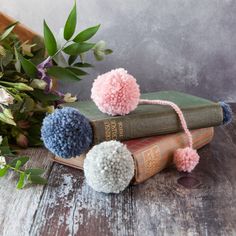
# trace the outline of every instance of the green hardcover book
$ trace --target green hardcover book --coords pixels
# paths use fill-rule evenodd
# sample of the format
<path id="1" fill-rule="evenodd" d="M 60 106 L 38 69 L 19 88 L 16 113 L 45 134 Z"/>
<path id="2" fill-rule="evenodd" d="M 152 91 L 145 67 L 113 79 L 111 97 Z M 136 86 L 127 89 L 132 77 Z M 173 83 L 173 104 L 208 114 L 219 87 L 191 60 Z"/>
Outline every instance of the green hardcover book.
<path id="1" fill-rule="evenodd" d="M 110 140 L 128 140 L 136 138 L 179 132 L 182 130 L 178 117 L 174 110 L 170 106 L 152 105 L 139 105 L 136 110 L 125 116 L 109 116 L 99 111 L 93 101 L 80 101 L 78 102 L 72 103 L 65 105 L 76 108 L 90 120 L 94 135 L 94 144 Z M 223 112 L 221 106 L 217 103 L 198 97 L 174 91 L 163 91 L 159 92 L 142 94 L 142 99 L 161 99 L 175 102 L 182 110 L 186 119 L 189 129 L 196 129 L 221 125 L 223 121 Z"/>

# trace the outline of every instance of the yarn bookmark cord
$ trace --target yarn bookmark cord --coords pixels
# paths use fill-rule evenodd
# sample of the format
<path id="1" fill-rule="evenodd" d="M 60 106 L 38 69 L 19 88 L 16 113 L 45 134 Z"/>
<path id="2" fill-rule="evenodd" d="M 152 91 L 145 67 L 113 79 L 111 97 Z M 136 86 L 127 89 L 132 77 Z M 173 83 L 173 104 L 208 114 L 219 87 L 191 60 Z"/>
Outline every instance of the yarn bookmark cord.
<path id="1" fill-rule="evenodd" d="M 193 143 L 192 136 L 187 126 L 187 124 L 184 116 L 183 113 L 179 107 L 174 103 L 169 101 L 161 100 L 154 100 L 140 99 L 139 102 L 139 104 L 144 104 L 163 105 L 170 106 L 174 109 L 178 116 L 181 123 L 182 127 L 188 138 L 189 142 L 189 147 L 191 148 L 193 147 Z"/>

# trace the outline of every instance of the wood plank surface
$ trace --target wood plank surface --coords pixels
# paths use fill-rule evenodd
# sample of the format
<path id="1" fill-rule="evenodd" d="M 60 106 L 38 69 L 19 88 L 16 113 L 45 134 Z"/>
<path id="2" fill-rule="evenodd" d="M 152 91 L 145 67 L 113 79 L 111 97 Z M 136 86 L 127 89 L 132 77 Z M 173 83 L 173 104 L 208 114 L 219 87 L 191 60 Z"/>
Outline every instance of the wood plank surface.
<path id="1" fill-rule="evenodd" d="M 216 128 L 216 132 L 214 140 L 211 144 L 200 150 L 201 162 L 194 172 L 190 174 L 179 173 L 173 168 L 169 168 L 142 184 L 137 186 L 132 186 L 119 195 L 111 194 L 108 195 L 94 192 L 91 188 L 86 185 L 83 175 L 81 171 L 55 164 L 50 177 L 49 185 L 46 187 L 31 231 L 32 235 L 120 235 L 138 235 L 142 236 L 161 235 L 236 235 L 236 172 L 234 168 L 236 164 L 236 122 L 228 126 Z"/>
<path id="2" fill-rule="evenodd" d="M 6 192 L 6 187 L 0 189 L 0 203 L 4 202 L 4 206 L 0 206 L 0 235 L 43 235 L 56 236 L 77 235 L 81 236 L 128 235 L 148 236 L 165 235 L 236 235 L 236 121 L 225 127 L 216 127 L 214 141 L 199 151 L 201 162 L 191 174 L 178 173 L 174 168 L 168 168 L 142 184 L 135 186 L 131 186 L 119 195 L 96 193 L 85 182 L 82 171 L 57 164 L 53 165 L 49 178 L 49 184 L 44 188 L 33 188 L 25 190 L 31 192 L 18 191 L 12 188 Z M 42 151 L 31 153 L 36 156 L 38 161 L 43 152 L 45 156 L 49 155 Z M 11 185 L 13 181 L 6 179 L 4 183 Z M 235 112 L 236 112 L 236 105 L 232 105 Z M 29 209 L 26 212 L 27 205 Z"/>
<path id="3" fill-rule="evenodd" d="M 34 216 L 38 208 L 42 195 L 45 186 L 36 185 L 32 187 L 27 187 L 21 190 L 16 190 L 16 184 L 17 180 L 15 174 L 11 172 L 5 177 L 0 179 L 0 236 L 24 236 L 29 235 L 30 230 L 33 222 Z M 35 167 L 41 167 L 46 169 L 45 177 L 47 178 L 51 170 L 52 163 L 50 160 L 51 154 L 43 148 L 39 148 L 35 149 L 29 149 L 22 151 L 22 155 L 26 155 L 31 157 L 28 166 L 32 165 Z"/>

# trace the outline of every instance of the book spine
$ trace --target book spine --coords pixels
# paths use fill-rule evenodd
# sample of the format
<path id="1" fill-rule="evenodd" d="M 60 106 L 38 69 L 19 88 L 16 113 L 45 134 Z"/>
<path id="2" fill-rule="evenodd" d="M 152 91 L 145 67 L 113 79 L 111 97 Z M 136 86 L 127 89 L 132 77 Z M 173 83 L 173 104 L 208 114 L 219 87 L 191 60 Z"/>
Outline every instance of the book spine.
<path id="1" fill-rule="evenodd" d="M 178 132 L 182 130 L 178 117 L 173 111 L 163 113 L 149 113 L 130 116 L 116 116 L 101 120 L 91 121 L 92 126 L 94 135 L 94 144 L 96 144 L 105 141 L 113 140 L 117 140 L 121 141 L 145 137 L 153 136 Z M 193 109 L 182 109 L 187 122 L 189 129 L 196 129 L 208 127 L 213 127 L 222 124 L 223 116 L 222 107 L 216 103 L 211 105 L 197 108 Z"/>
<path id="2" fill-rule="evenodd" d="M 83 170 L 84 158 L 85 160 L 86 154 L 80 154 L 82 155 L 72 158 L 68 159 L 64 159 L 60 157 L 56 156 L 52 157 L 52 161 L 71 167 L 78 169 Z"/>
<path id="3" fill-rule="evenodd" d="M 135 175 L 132 184 L 138 184 L 143 182 L 159 172 L 171 164 L 173 159 L 173 154 L 176 149 L 185 147 L 188 145 L 188 141 L 184 133 L 178 133 L 174 135 L 168 135 L 163 138 L 156 143 L 149 146 L 144 147 L 143 149 L 133 153 L 134 160 L 135 164 Z M 206 128 L 204 129 L 200 129 L 191 131 L 193 138 L 193 145 L 194 149 L 198 149 L 209 143 L 212 139 L 214 134 L 214 128 Z"/>

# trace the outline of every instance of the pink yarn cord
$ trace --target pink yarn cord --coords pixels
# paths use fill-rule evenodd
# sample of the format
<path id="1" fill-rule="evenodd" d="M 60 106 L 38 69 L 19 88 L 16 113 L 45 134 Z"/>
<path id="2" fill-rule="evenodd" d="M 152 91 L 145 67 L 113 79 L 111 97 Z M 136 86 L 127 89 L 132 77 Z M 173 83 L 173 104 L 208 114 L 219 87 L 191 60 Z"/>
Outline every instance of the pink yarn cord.
<path id="1" fill-rule="evenodd" d="M 150 104 L 165 105 L 170 106 L 174 109 L 178 116 L 180 120 L 182 127 L 188 138 L 189 142 L 189 147 L 191 148 L 193 147 L 193 143 L 192 136 L 187 126 L 187 124 L 184 116 L 180 108 L 174 103 L 169 101 L 161 100 L 154 100 L 140 99 L 139 102 L 139 104 Z"/>

